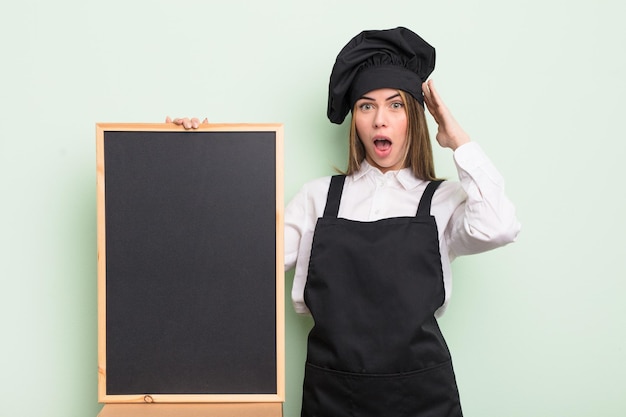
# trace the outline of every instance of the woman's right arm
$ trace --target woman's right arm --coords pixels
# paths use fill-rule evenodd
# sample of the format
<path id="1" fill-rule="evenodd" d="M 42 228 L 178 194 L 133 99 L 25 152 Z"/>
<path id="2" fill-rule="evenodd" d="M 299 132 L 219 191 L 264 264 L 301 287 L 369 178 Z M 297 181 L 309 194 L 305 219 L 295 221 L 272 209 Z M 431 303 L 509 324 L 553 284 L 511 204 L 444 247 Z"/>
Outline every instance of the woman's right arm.
<path id="1" fill-rule="evenodd" d="M 208 118 L 204 118 L 202 122 L 197 118 L 176 118 L 172 119 L 167 115 L 165 123 L 172 123 L 183 126 L 186 129 L 196 129 L 202 124 L 208 123 Z"/>

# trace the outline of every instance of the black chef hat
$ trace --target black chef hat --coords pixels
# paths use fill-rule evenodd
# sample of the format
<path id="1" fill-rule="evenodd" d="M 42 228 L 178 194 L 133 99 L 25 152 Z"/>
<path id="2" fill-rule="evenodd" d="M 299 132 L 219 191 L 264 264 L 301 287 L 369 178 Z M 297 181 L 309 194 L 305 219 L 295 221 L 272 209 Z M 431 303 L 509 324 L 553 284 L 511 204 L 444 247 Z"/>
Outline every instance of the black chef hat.
<path id="1" fill-rule="evenodd" d="M 363 31 L 352 39 L 344 47 L 338 55 L 330 77 L 327 115 L 331 122 L 341 124 L 357 100 L 364 94 L 375 89 L 384 88 L 392 88 L 406 91 L 423 104 L 422 84 L 433 71 L 435 64 L 435 49 L 415 33 L 403 27 L 392 29 Z"/>

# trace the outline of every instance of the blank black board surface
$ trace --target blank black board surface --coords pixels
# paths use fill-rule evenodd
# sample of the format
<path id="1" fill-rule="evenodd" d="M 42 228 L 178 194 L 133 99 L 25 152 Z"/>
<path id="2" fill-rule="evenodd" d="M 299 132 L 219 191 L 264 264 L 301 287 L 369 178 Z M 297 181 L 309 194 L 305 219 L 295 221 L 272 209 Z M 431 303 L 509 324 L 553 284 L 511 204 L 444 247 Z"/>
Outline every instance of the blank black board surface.
<path id="1" fill-rule="evenodd" d="M 282 252 L 282 236 L 280 224 L 282 202 L 281 171 L 282 127 L 278 125 L 210 125 L 195 132 L 157 125 L 98 125 L 99 211 L 99 294 L 99 326 L 100 402 L 131 401 L 230 401 L 272 401 L 282 399 Z"/>

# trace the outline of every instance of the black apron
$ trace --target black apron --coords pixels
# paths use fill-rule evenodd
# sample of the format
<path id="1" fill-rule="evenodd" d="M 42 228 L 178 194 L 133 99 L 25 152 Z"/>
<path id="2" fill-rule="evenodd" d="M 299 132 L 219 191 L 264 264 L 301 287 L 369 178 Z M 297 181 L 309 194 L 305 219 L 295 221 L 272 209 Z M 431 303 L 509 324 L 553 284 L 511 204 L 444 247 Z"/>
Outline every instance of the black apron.
<path id="1" fill-rule="evenodd" d="M 434 316 L 435 311 L 443 304 L 445 295 L 436 221 L 430 214 L 432 196 L 441 182 L 429 182 L 420 202 L 415 217 L 398 217 L 363 223 L 337 217 L 345 176 L 332 176 L 324 215 L 316 223 L 305 292 L 305 301 L 314 319 L 314 326 L 309 335 L 303 394 L 302 417 L 461 417 L 462 413 L 449 351 Z"/>

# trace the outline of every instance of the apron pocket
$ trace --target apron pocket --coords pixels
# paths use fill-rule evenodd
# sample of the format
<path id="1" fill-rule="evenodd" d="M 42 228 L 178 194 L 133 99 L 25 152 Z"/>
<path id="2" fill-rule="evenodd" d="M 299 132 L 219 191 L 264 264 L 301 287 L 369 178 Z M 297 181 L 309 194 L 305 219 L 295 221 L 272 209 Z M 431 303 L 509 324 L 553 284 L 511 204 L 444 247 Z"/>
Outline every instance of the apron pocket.
<path id="1" fill-rule="evenodd" d="M 448 361 L 427 369 L 405 373 L 393 374 L 364 374 L 344 372 L 326 369 L 307 363 L 305 371 L 303 394 L 302 417 L 462 417 L 458 392 L 451 362 Z"/>

